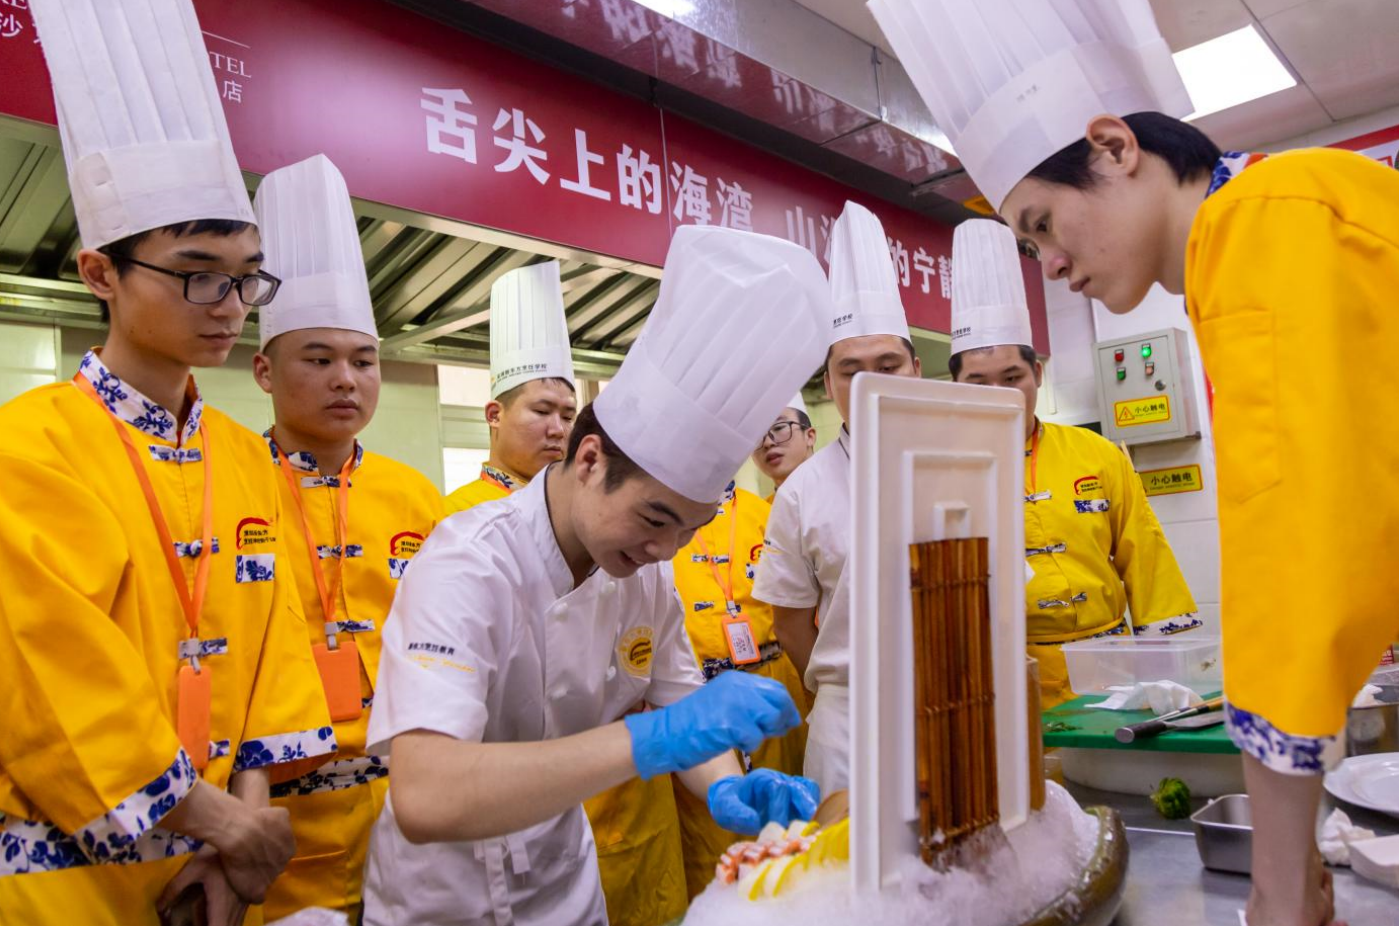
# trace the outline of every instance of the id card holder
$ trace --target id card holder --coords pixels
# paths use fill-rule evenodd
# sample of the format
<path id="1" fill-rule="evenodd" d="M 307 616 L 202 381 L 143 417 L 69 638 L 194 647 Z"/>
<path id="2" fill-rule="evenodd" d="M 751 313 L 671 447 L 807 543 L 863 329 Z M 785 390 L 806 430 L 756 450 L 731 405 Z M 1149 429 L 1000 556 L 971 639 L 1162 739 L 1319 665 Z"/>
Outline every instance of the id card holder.
<path id="1" fill-rule="evenodd" d="M 198 671 L 190 664 L 180 666 L 178 677 L 177 702 L 177 732 L 182 745 L 196 770 L 201 771 L 207 767 L 209 761 L 211 728 L 210 714 L 211 706 L 211 671 L 208 665 L 202 665 Z"/>
<path id="2" fill-rule="evenodd" d="M 360 664 L 356 645 L 353 640 L 346 640 L 333 650 L 323 643 L 314 644 L 312 649 L 321 678 L 331 719 L 335 722 L 354 720 L 361 716 L 362 708 L 360 681 Z"/>
<path id="3" fill-rule="evenodd" d="M 728 645 L 731 660 L 735 666 L 750 665 L 760 661 L 760 653 L 754 637 L 750 621 L 745 615 L 725 615 L 722 620 L 722 626 Z"/>

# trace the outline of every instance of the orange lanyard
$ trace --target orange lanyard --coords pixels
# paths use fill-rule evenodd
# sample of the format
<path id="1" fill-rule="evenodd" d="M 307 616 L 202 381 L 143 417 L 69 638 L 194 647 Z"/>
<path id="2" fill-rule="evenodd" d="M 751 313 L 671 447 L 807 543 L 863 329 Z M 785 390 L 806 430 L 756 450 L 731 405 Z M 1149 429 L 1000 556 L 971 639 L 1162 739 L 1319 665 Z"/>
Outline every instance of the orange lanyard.
<path id="1" fill-rule="evenodd" d="M 1037 494 L 1037 460 L 1042 426 L 1037 425 L 1032 438 L 1032 447 L 1030 461 L 1030 479 L 1025 494 L 1028 499 Z"/>
<path id="2" fill-rule="evenodd" d="M 712 571 L 716 583 L 725 597 L 726 609 L 730 615 L 740 612 L 733 591 L 733 579 L 732 575 L 736 534 L 737 510 L 737 494 L 729 501 L 729 530 L 728 553 L 726 575 L 721 573 L 701 533 L 697 531 L 695 538 Z"/>
<path id="3" fill-rule="evenodd" d="M 345 561 L 348 555 L 348 523 L 349 479 L 356 456 L 353 450 L 339 472 L 337 492 L 339 517 L 336 524 L 340 553 L 340 568 L 336 571 L 335 584 L 328 587 L 322 568 L 316 542 L 301 495 L 299 482 L 287 456 L 276 441 L 275 432 L 272 436 L 280 467 L 291 491 L 292 498 L 301 520 L 312 570 L 321 602 L 323 620 L 327 627 L 328 647 L 336 649 L 335 606 L 342 586 Z"/>
<path id="4" fill-rule="evenodd" d="M 102 409 L 112 424 L 123 444 L 132 469 L 140 485 L 162 548 L 167 566 L 182 607 L 192 640 L 198 640 L 198 624 L 207 592 L 212 550 L 213 499 L 208 427 L 199 427 L 204 482 L 201 541 L 192 593 L 187 585 L 183 570 L 176 554 L 175 544 L 152 483 L 126 425 L 109 411 L 88 379 L 79 374 L 74 377 L 74 383 Z M 197 668 L 197 656 L 192 656 L 192 664 Z"/>

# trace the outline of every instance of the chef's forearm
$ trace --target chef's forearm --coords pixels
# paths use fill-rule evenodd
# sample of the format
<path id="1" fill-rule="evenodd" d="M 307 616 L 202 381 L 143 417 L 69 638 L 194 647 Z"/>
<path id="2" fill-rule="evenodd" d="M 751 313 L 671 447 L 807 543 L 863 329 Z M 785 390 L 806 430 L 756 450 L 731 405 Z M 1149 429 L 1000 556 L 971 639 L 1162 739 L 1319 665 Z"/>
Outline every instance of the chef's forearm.
<path id="1" fill-rule="evenodd" d="M 506 835 L 553 818 L 581 802 L 636 775 L 629 732 L 623 723 L 618 722 L 563 738 L 523 743 L 489 743 L 469 742 L 427 731 L 412 731 L 395 737 L 392 743 L 390 789 L 396 820 L 405 837 L 414 844 L 482 839 Z"/>
<path id="2" fill-rule="evenodd" d="M 727 752 L 700 765 L 685 771 L 676 773 L 682 784 L 693 794 L 702 801 L 707 801 L 709 788 L 715 782 L 726 777 L 743 774 L 743 769 L 734 752 Z"/>
<path id="3" fill-rule="evenodd" d="M 229 791 L 240 800 L 252 807 L 259 808 L 270 806 L 270 776 L 266 767 L 239 772 L 231 777 Z"/>
<path id="4" fill-rule="evenodd" d="M 816 625 L 814 608 L 790 608 L 773 606 L 774 632 L 783 649 L 797 670 L 800 677 L 804 677 L 818 634 Z"/>

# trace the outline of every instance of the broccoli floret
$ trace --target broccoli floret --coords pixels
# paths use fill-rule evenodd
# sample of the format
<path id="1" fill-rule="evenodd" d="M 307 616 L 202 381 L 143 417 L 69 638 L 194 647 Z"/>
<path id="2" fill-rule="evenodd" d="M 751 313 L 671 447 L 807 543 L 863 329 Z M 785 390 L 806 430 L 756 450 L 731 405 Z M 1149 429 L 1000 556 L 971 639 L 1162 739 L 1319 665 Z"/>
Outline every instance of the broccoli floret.
<path id="1" fill-rule="evenodd" d="M 1182 780 L 1175 778 L 1164 778 L 1159 783 L 1150 798 L 1158 812 L 1166 819 L 1174 820 L 1187 818 L 1191 814 L 1190 805 L 1191 795 L 1188 787 Z"/>

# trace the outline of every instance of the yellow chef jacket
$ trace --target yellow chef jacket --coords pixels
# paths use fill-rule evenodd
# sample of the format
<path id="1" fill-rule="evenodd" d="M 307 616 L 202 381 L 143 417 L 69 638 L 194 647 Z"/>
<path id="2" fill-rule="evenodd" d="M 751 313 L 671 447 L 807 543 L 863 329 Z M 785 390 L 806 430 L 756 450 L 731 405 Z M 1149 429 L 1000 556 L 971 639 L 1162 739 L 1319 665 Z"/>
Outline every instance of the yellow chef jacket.
<path id="1" fill-rule="evenodd" d="M 188 424 L 121 381 L 90 351 L 79 368 L 107 405 L 106 411 L 70 381 L 39 387 L 0 407 L 0 524 L 0 558 L 8 576 L 0 602 L 0 813 L 0 921 L 11 924 L 157 924 L 154 902 L 199 843 L 159 828 L 159 820 L 193 788 L 195 772 L 175 730 L 178 648 L 191 635 L 142 491 L 113 425 L 113 414 L 130 433 L 158 498 L 191 586 L 201 543 L 204 473 L 201 435 L 207 435 L 213 485 L 213 524 L 207 597 L 198 627 L 203 669 L 211 673 L 211 738 L 203 781 L 222 789 L 236 772 L 329 754 L 336 746 L 285 551 L 280 499 L 264 442 L 203 402 L 190 380 Z"/>
<path id="2" fill-rule="evenodd" d="M 808 699 L 799 675 L 775 637 L 771 606 L 752 597 L 754 573 L 763 550 L 764 534 L 771 507 L 764 499 L 731 485 L 713 522 L 696 532 L 694 539 L 672 560 L 675 582 L 686 617 L 686 628 L 694 654 L 707 681 L 735 667 L 724 627 L 727 611 L 724 586 L 730 583 L 739 618 L 746 618 L 761 661 L 746 666 L 742 669 L 784 683 L 796 704 L 805 705 Z M 675 789 L 684 850 L 687 888 L 691 900 L 712 881 L 719 856 L 743 836 L 722 829 L 714 822 L 706 804 L 677 782 Z M 803 724 L 783 736 L 767 740 L 751 757 L 752 768 L 767 768 L 791 775 L 801 775 L 807 727 Z"/>
<path id="3" fill-rule="evenodd" d="M 670 776 L 657 776 L 647 781 L 636 778 L 599 794 L 584 803 L 596 845 L 601 880 L 611 926 L 654 926 L 682 917 L 687 906 L 684 867 L 681 854 L 680 829 Z M 446 499 L 457 510 L 466 510 L 483 502 L 505 497 L 526 484 L 486 464 L 479 479 L 458 489 Z"/>
<path id="4" fill-rule="evenodd" d="M 483 466 L 480 478 L 453 491 L 446 498 L 446 506 L 449 513 L 468 510 L 481 503 L 507 497 L 514 489 L 522 487 L 526 482 L 516 480 L 507 474 L 487 464 Z"/>
<path id="5" fill-rule="evenodd" d="M 394 460 L 364 450 L 357 442 L 348 493 L 348 530 L 343 551 L 337 534 L 339 475 L 322 476 L 313 454 L 298 451 L 288 455 L 328 588 L 336 586 L 336 573 L 341 573 L 334 618 L 340 626 L 337 642 L 353 639 L 359 656 L 362 712 L 358 719 L 334 723 L 339 749 L 332 763 L 274 783 L 273 803 L 290 811 L 298 854 L 269 892 L 264 907 L 268 921 L 310 906 L 349 911 L 352 923 L 358 919 L 362 880 L 370 830 L 382 806 L 389 780 L 385 758 L 365 754 L 366 734 L 380 655 L 380 635 L 399 581 L 431 529 L 446 515 L 441 493 L 419 472 Z M 284 510 L 283 539 L 290 556 L 306 566 L 296 571 L 300 603 L 307 618 L 310 645 L 326 643 L 325 624 L 305 534 L 291 489 L 279 466 L 274 467 Z M 275 432 L 266 433 L 269 451 L 275 454 Z"/>
<path id="6" fill-rule="evenodd" d="M 1070 689 L 1061 644 L 1098 635 L 1118 633 L 1175 633 L 1202 625 L 1194 616 L 1196 607 L 1168 543 L 1144 493 L 1143 485 L 1126 455 L 1102 436 L 1082 428 L 1040 423 L 1037 438 L 1026 442 L 1025 475 L 1025 541 L 1027 561 L 1034 574 L 1026 588 L 1028 652 L 1040 662 L 1043 707 L 1052 707 L 1076 696 Z M 1130 604 L 1131 628 L 1123 615 Z"/>
<path id="7" fill-rule="evenodd" d="M 1386 413 L 1395 388 L 1387 354 L 1399 338 L 1399 173 L 1359 154 L 1316 148 L 1273 156 L 1225 155 L 1214 174 L 1213 190 L 1194 218 L 1186 253 L 1186 301 L 1213 387 L 1221 549 L 1224 683 L 1232 737 L 1240 747 L 1277 771 L 1314 775 L 1344 756 L 1345 710 L 1388 644 L 1399 634 L 1399 583 L 1388 555 L 1399 535 L 1399 434 Z"/>

